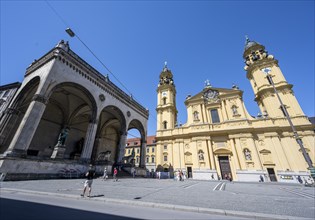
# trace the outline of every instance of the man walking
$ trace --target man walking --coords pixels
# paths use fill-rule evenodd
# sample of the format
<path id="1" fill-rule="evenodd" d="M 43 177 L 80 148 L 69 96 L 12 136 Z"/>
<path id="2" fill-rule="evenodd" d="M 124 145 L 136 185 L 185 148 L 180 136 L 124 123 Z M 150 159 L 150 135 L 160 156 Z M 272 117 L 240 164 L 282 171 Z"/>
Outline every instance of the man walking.
<path id="1" fill-rule="evenodd" d="M 105 166 L 103 176 L 103 180 L 106 180 L 108 178 L 107 173 L 107 168 Z"/>
<path id="2" fill-rule="evenodd" d="M 86 176 L 86 180 L 84 184 L 83 194 L 80 195 L 83 197 L 84 197 L 87 187 L 88 189 L 89 187 L 88 192 L 88 197 L 92 196 L 91 195 L 91 188 L 93 181 L 93 179 L 95 175 L 95 170 L 93 168 L 92 163 L 89 167 L 89 169 L 85 175 Z"/>

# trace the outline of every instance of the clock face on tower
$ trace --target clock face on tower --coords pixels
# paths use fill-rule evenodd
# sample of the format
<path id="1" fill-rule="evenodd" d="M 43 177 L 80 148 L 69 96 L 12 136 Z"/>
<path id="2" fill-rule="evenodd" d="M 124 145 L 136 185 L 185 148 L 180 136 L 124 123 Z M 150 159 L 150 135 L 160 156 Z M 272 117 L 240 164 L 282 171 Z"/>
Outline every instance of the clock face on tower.
<path id="1" fill-rule="evenodd" d="M 162 97 L 166 97 L 167 96 L 167 92 L 165 91 L 163 92 L 162 93 Z"/>

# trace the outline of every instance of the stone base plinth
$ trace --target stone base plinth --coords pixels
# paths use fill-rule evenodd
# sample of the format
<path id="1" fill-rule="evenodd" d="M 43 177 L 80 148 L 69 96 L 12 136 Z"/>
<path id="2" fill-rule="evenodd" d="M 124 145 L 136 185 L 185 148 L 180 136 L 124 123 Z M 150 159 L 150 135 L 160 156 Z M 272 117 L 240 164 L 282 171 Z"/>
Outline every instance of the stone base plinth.
<path id="1" fill-rule="evenodd" d="M 66 149 L 64 145 L 60 146 L 62 145 L 58 146 L 59 145 L 55 146 L 53 152 L 51 156 L 51 159 L 62 159 L 64 158 L 64 154 Z"/>
<path id="2" fill-rule="evenodd" d="M 7 157 L 5 158 L 0 158 L 0 179 L 3 181 L 26 180 L 32 179 L 71 178 L 83 178 L 85 173 L 88 169 L 89 164 L 85 163 L 84 164 L 73 161 L 65 160 L 40 160 L 20 158 Z"/>

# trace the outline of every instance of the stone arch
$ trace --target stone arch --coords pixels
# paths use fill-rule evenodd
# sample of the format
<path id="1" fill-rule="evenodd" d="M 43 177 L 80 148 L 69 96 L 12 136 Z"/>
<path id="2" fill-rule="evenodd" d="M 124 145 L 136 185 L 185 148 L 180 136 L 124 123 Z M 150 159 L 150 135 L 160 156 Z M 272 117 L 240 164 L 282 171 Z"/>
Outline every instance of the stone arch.
<path id="1" fill-rule="evenodd" d="M 27 153 L 45 157 L 50 157 L 53 151 L 54 146 L 57 144 L 57 140 L 59 135 L 64 128 L 69 128 L 69 132 L 65 141 L 65 145 L 66 149 L 64 153 L 63 157 L 67 159 L 79 159 L 83 149 L 84 141 L 88 128 L 89 123 L 95 121 L 96 119 L 97 106 L 94 98 L 90 92 L 84 87 L 78 84 L 71 82 L 59 83 L 43 95 L 48 98 L 45 110 L 40 121 L 30 145 Z"/>
<path id="2" fill-rule="evenodd" d="M 145 163 L 146 151 L 145 153 L 146 147 L 146 131 L 144 126 L 138 119 L 135 119 L 131 120 L 128 126 L 128 132 L 131 129 L 137 129 L 139 131 L 140 135 L 140 162 L 139 166 L 142 167 L 144 167 L 146 162 Z"/>
<path id="3" fill-rule="evenodd" d="M 126 134 L 126 120 L 124 115 L 122 111 L 117 107 L 113 105 L 109 105 L 102 109 L 100 114 L 98 122 L 98 126 L 96 134 L 96 141 L 95 139 L 91 160 L 98 164 L 106 163 L 112 165 L 118 162 L 119 150 L 120 143 L 122 139 L 121 136 Z M 108 161 L 99 160 L 99 155 L 104 152 L 110 152 L 110 155 Z"/>
<path id="4" fill-rule="evenodd" d="M 0 153 L 4 153 L 8 147 L 22 120 L 38 88 L 40 81 L 40 77 L 36 76 L 29 81 L 26 85 L 22 87 L 10 105 L 6 112 L 1 119 L 0 130 Z"/>

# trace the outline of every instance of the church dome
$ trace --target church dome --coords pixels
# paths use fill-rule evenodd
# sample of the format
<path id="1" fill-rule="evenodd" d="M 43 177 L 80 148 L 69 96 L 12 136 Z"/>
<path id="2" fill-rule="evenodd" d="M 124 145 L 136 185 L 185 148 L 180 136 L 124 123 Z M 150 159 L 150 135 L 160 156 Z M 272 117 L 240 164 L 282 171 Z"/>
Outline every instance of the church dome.
<path id="1" fill-rule="evenodd" d="M 260 45 L 260 44 L 254 41 L 249 40 L 249 39 L 246 35 L 246 39 L 244 51 L 245 51 L 251 47 L 255 46 L 256 45 Z"/>

